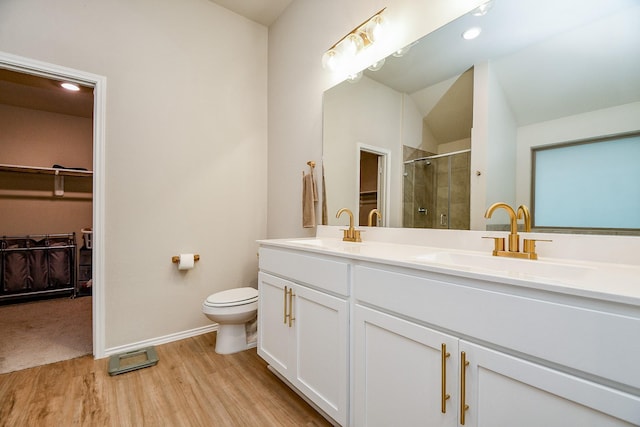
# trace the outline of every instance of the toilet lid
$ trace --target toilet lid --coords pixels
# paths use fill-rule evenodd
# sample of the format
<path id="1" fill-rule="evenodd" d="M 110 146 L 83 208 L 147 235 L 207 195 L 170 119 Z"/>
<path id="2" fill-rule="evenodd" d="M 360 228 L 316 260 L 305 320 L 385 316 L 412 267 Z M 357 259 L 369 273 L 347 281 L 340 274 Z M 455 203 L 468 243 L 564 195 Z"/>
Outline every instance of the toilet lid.
<path id="1" fill-rule="evenodd" d="M 215 293 L 206 298 L 205 304 L 212 306 L 230 306 L 248 304 L 257 301 L 258 297 L 258 290 L 251 287 L 241 287 Z"/>

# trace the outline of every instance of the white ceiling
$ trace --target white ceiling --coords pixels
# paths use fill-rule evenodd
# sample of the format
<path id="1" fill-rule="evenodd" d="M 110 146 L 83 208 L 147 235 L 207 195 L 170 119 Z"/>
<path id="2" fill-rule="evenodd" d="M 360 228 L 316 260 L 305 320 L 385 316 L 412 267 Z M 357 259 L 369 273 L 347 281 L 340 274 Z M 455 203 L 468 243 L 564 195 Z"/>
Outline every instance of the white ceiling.
<path id="1" fill-rule="evenodd" d="M 495 0 L 494 7 L 486 16 L 478 17 L 468 14 L 423 38 L 402 58 L 389 57 L 381 70 L 374 72 L 365 70 L 366 75 L 400 92 L 411 94 L 461 74 L 471 66 L 492 58 L 492 67 L 497 76 L 518 123 L 522 125 L 632 102 L 640 99 L 640 46 L 640 10 L 638 0 L 523 0 L 514 1 Z M 471 26 L 483 26 L 483 32 L 479 38 L 470 42 L 463 40 L 460 34 Z"/>
<path id="2" fill-rule="evenodd" d="M 268 27 L 273 23 L 293 0 L 210 0 L 210 1 L 239 14 L 245 17 Z"/>
<path id="3" fill-rule="evenodd" d="M 88 118 L 93 116 L 93 87 L 80 86 L 80 92 L 70 92 L 60 87 L 61 81 L 15 71 L 0 68 L 0 104 L 12 105 L 18 107 Z"/>

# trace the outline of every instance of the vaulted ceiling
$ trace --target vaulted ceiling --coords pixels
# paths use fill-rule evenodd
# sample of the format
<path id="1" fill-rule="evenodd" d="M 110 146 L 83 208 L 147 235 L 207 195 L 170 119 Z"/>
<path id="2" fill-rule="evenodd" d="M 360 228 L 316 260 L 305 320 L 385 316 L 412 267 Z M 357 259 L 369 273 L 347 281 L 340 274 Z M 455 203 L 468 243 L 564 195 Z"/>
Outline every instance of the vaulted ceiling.
<path id="1" fill-rule="evenodd" d="M 263 25 L 269 27 L 293 0 L 209 0 L 215 3 Z"/>

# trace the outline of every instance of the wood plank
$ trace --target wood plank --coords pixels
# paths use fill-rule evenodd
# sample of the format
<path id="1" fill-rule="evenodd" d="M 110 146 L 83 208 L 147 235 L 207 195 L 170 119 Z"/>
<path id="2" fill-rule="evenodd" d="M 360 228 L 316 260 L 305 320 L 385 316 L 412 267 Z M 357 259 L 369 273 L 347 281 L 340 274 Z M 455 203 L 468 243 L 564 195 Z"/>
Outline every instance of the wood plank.
<path id="1" fill-rule="evenodd" d="M 107 372 L 107 359 L 96 360 L 89 356 L 0 375 L 0 426 L 69 425 L 96 426 L 251 426 L 330 426 L 324 418 L 272 374 L 254 349 L 231 355 L 219 355 L 214 352 L 216 333 L 210 333 L 155 347 L 160 360 L 156 366 L 111 377 Z"/>

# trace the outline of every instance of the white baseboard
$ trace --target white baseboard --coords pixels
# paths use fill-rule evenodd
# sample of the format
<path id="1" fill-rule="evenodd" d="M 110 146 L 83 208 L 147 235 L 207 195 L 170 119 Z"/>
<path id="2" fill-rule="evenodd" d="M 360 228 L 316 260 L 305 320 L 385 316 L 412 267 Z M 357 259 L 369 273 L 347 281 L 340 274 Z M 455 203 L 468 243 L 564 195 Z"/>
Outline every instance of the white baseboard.
<path id="1" fill-rule="evenodd" d="M 129 344 L 105 349 L 104 357 L 108 357 L 114 354 L 117 354 L 135 350 L 154 345 L 158 345 L 196 336 L 215 331 L 218 329 L 218 324 L 214 323 L 213 324 L 189 330 L 167 335 Z"/>

